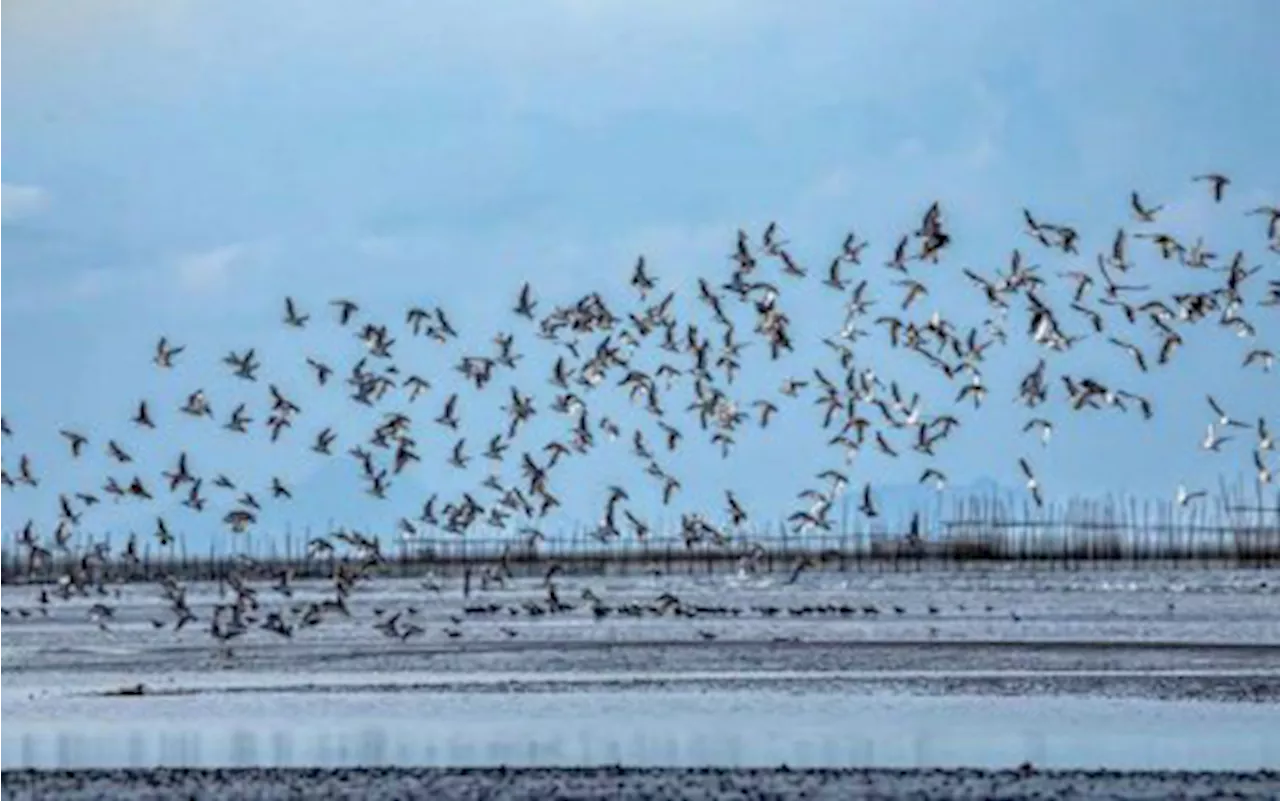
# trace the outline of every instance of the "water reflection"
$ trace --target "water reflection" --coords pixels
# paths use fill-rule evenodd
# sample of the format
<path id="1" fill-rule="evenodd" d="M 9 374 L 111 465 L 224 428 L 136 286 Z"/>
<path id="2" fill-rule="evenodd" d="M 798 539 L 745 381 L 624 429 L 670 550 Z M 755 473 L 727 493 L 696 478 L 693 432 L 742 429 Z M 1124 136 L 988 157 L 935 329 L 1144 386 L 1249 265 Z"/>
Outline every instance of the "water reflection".
<path id="1" fill-rule="evenodd" d="M 285 694 L 218 698 L 215 705 L 197 698 L 133 699 L 128 706 L 113 698 L 60 706 L 53 699 L 28 707 L 6 706 L 0 756 L 4 769 L 27 767 L 273 766 L 494 766 L 499 765 L 840 766 L 928 767 L 941 766 L 1007 767 L 1027 760 L 1046 767 L 1252 769 L 1280 766 L 1280 717 L 1266 705 L 1120 701 L 1050 698 L 883 698 L 817 693 L 798 696 L 766 693 L 636 693 L 622 691 L 603 694 L 545 694 L 429 696 L 331 695 L 320 718 L 312 698 Z"/>
<path id="2" fill-rule="evenodd" d="M 1274 740 L 1239 738 L 1232 742 L 1205 740 L 1199 731 L 1192 737 L 1108 734 L 1051 736 L 1029 730 L 971 735 L 890 732 L 876 736 L 852 732 L 791 736 L 776 732 L 748 735 L 711 730 L 673 732 L 619 731 L 608 734 L 585 730 L 525 737 L 495 731 L 488 737 L 428 732 L 421 727 L 285 728 L 271 730 L 202 728 L 193 731 L 123 732 L 110 725 L 100 732 L 59 730 L 3 735 L 3 768 L 33 767 L 270 766 L 327 766 L 390 765 L 416 766 L 575 765 L 748 765 L 925 767 L 950 765 L 1009 766 L 1028 759 L 1040 765 L 1170 768 L 1191 766 L 1222 769 L 1253 769 L 1280 764 L 1280 748 Z"/>

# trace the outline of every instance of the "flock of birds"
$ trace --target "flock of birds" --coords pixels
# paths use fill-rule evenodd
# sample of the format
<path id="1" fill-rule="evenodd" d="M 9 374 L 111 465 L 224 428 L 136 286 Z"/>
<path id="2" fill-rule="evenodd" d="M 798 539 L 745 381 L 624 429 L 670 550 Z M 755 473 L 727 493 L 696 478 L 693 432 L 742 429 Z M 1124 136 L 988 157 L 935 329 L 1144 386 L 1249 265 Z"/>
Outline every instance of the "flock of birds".
<path id="1" fill-rule="evenodd" d="M 437 388 L 446 376 L 417 373 L 397 355 L 400 337 L 424 338 L 445 345 L 461 341 L 453 320 L 441 306 L 408 308 L 402 328 L 367 317 L 355 299 L 333 299 L 323 314 L 286 297 L 281 322 L 295 331 L 331 320 L 359 342 L 360 356 L 348 365 L 312 355 L 304 359 L 317 391 L 342 394 L 377 420 L 357 437 L 309 417 L 303 392 L 267 378 L 256 348 L 229 352 L 221 361 L 229 375 L 251 387 L 265 387 L 266 404 L 228 403 L 194 387 L 175 412 L 238 437 L 261 435 L 273 443 L 300 441 L 319 458 L 348 459 L 368 496 L 381 500 L 406 471 L 469 470 L 477 459 L 489 467 L 486 478 L 448 498 L 434 493 L 396 524 L 405 537 L 433 530 L 462 536 L 480 525 L 513 532 L 512 547 L 535 551 L 561 501 L 556 468 L 617 439 L 625 442 L 663 506 L 678 504 L 682 483 L 672 464 L 690 437 L 701 437 L 726 460 L 751 429 L 766 430 L 786 406 L 812 402 L 834 459 L 800 495 L 786 522 L 796 532 L 831 529 L 833 504 L 850 491 L 866 519 L 881 515 L 874 484 L 855 485 L 849 467 L 865 449 L 895 459 L 914 455 L 924 460 L 919 482 L 943 488 L 948 478 L 935 457 L 968 409 L 982 407 L 990 392 L 983 371 L 992 354 L 1018 336 L 1028 339 L 1038 354 L 1017 385 L 1014 400 L 1027 413 L 1023 430 L 1045 444 L 1054 430 L 1052 410 L 1158 417 L 1157 401 L 1131 385 L 1054 368 L 1055 358 L 1091 338 L 1107 343 L 1138 375 L 1167 368 L 1196 327 L 1217 326 L 1235 333 L 1245 345 L 1235 357 L 1248 370 L 1271 371 L 1276 353 L 1258 343 L 1252 315 L 1280 308 L 1280 280 L 1262 278 L 1243 250 L 1221 255 L 1200 239 L 1185 242 L 1160 226 L 1163 207 L 1131 194 L 1131 221 L 1116 230 L 1108 249 L 1082 258 L 1078 230 L 1023 209 L 1027 245 L 1014 249 L 1004 270 L 961 270 L 974 295 L 960 304 L 984 310 L 982 321 L 967 326 L 921 307 L 932 292 L 927 280 L 953 244 L 945 210 L 935 202 L 880 260 L 871 258 L 871 243 L 852 232 L 817 276 L 793 255 L 777 223 L 769 223 L 758 239 L 739 229 L 725 279 L 698 278 L 696 299 L 681 320 L 676 289 L 667 289 L 641 255 L 630 274 L 634 303 L 622 308 L 593 291 L 566 305 L 552 306 L 526 282 L 512 298 L 513 332 L 498 332 L 487 351 L 463 354 L 453 369 L 480 395 L 501 396 L 502 430 L 478 433 L 465 428 L 462 392 Z M 165 549 L 179 536 L 165 516 L 177 500 L 194 513 L 214 515 L 232 536 L 254 529 L 268 504 L 290 502 L 295 490 L 280 476 L 261 488 L 200 467 L 199 454 L 177 449 L 159 476 L 135 471 L 135 449 L 156 447 L 164 409 L 143 397 L 128 421 L 134 435 L 62 428 L 67 458 L 80 461 L 100 449 L 110 466 L 100 485 L 60 491 L 51 521 L 25 520 L 15 537 L 31 575 L 57 564 L 61 574 L 42 600 L 105 594 L 105 564 L 139 562 L 144 547 L 134 533 L 116 554 L 105 541 L 77 545 L 77 532 L 102 502 L 163 505 L 150 536 Z M 381 536 L 347 528 L 309 540 L 308 553 L 321 557 L 341 548 L 356 558 L 333 561 L 332 598 L 257 617 L 257 591 L 234 572 L 227 578 L 237 600 L 216 606 L 209 632 L 223 641 L 256 624 L 285 636 L 332 613 L 349 614 L 346 600 L 356 582 L 383 558 Z M 822 340 L 830 361 L 794 367 L 799 355 L 785 301 L 789 283 L 816 281 L 842 303 L 843 321 Z M 1268 419 L 1241 420 L 1210 395 L 1203 449 L 1218 453 L 1230 442 L 1244 444 L 1259 483 L 1272 483 L 1275 440 Z M 859 354 L 859 341 L 883 332 L 897 361 L 914 360 L 950 384 L 951 397 L 935 399 L 874 371 Z M 594 535 L 603 541 L 648 537 L 656 526 L 632 498 L 637 488 L 612 485 L 603 494 Z M 751 522 L 746 503 L 726 488 L 721 516 L 682 510 L 678 530 L 685 543 L 728 543 Z M 523 335 L 550 342 L 555 357 L 541 369 L 552 398 L 502 379 L 525 360 L 519 342 Z M 774 395 L 746 398 L 736 380 L 754 351 L 791 371 Z M 1206 286 L 1161 294 L 1135 277 L 1145 256 Z M 28 452 L 3 469 L 4 491 L 18 493 L 41 485 L 39 466 Z M 179 579 L 168 575 L 161 584 L 178 629 L 196 619 Z M 156 370 L 182 374 L 186 346 L 162 336 L 151 355 Z M 640 419 L 630 423 L 596 411 L 595 397 L 622 391 Z M 1280 254 L 1280 208 L 1265 206 L 1245 212 L 1261 219 L 1267 250 Z M 1016 465 L 1034 504 L 1044 505 L 1044 492 L 1031 459 L 1020 457 Z M 1033 262 L 1037 250 L 1086 264 L 1051 276 Z M 554 564 L 546 577 L 541 614 L 571 609 L 558 598 Z M 404 615 L 386 614 L 375 624 L 402 639 L 418 632 Z M 551 438 L 530 444 L 532 420 L 562 420 Z M 1225 202 L 1229 178 L 1203 175 L 1213 203 Z M 437 429 L 451 443 L 438 455 L 422 444 L 424 428 Z M 669 595 L 637 611 L 664 614 L 686 607 Z M 1179 486 L 1175 498 L 1182 507 L 1204 499 L 1206 491 Z M 927 537 L 917 514 L 903 534 L 908 547 Z M 583 596 L 598 617 L 617 610 L 589 592 Z M 501 583 L 510 573 L 505 559 L 480 580 Z M 113 612 L 104 600 L 89 612 L 105 628 Z M 274 586 L 287 596 L 291 574 L 284 572 Z M 5 418 L 2 436 L 21 441 Z M 503 479 L 508 464 L 520 477 Z"/>

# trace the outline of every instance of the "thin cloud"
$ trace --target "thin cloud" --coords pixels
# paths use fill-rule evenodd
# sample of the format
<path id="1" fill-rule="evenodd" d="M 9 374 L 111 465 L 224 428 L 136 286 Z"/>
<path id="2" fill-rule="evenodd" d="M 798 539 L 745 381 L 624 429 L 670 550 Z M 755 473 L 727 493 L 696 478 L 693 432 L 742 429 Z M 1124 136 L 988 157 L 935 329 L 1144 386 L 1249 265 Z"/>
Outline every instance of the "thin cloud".
<path id="1" fill-rule="evenodd" d="M 73 278 L 70 288 L 72 296 L 76 299 L 92 299 L 100 296 L 118 283 L 119 272 L 100 268 L 96 268 L 80 272 Z"/>
<path id="2" fill-rule="evenodd" d="M 246 260 L 247 248 L 240 244 L 232 244 L 183 256 L 176 261 L 175 268 L 179 290 L 190 293 L 205 293 L 220 292 L 230 285 L 234 272 Z"/>
<path id="3" fill-rule="evenodd" d="M 0 218 L 5 224 L 41 214 L 51 205 L 51 195 L 49 191 L 39 186 L 4 183 L 0 186 Z"/>

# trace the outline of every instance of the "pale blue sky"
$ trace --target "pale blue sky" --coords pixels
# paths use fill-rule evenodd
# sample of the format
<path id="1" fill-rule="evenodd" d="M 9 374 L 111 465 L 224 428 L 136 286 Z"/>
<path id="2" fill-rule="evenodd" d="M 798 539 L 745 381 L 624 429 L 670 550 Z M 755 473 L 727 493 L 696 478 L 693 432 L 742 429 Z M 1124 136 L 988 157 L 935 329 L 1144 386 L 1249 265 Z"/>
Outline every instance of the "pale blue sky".
<path id="1" fill-rule="evenodd" d="M 1228 253 L 1241 246 L 1275 279 L 1277 256 L 1266 253 L 1262 220 L 1242 211 L 1280 200 L 1280 25 L 1272 2 L 800 3 L 41 2 L 5 2 L 3 18 L 3 338 L 10 343 L 4 413 L 19 435 L 3 444 L 6 469 L 31 452 L 46 486 L 4 496 L 5 532 L 34 515 L 53 523 L 53 489 L 99 486 L 107 467 L 99 446 L 112 435 L 130 443 L 153 472 L 186 446 L 198 470 L 244 475 L 260 496 L 271 474 L 290 477 L 307 508 L 272 513 L 271 521 L 337 516 L 377 527 L 416 510 L 429 491 L 463 486 L 443 462 L 451 440 L 426 423 L 420 437 L 430 465 L 392 490 L 398 506 L 368 506 L 353 479 L 349 498 L 334 496 L 354 464 L 328 476 L 303 442 L 350 404 L 310 389 L 302 356 L 356 352 L 321 304 L 350 295 L 398 325 L 408 304 L 442 304 L 454 312 L 470 353 L 487 352 L 497 329 L 516 332 L 538 375 L 521 381 L 549 405 L 543 344 L 507 313 L 521 280 L 533 280 L 546 308 L 595 287 L 624 309 L 628 271 L 641 251 L 665 284 L 691 294 L 701 273 L 723 278 L 736 229 L 778 220 L 806 265 L 821 270 L 851 227 L 872 240 L 872 266 L 935 198 L 944 204 L 957 244 L 937 272 L 932 307 L 976 322 L 981 298 L 956 277 L 965 265 L 991 274 L 1017 245 L 1051 271 L 1087 265 L 1127 218 L 1130 189 L 1168 206 L 1161 224 Z M 1119 415 L 1073 421 L 1056 405 L 1060 436 L 1047 451 L 1021 433 L 1010 382 L 1035 363 L 1035 353 L 1013 347 L 986 371 L 993 401 L 942 453 L 940 464 L 960 483 L 984 476 L 1017 485 L 1016 457 L 1032 453 L 1050 497 L 1129 490 L 1168 498 L 1180 481 L 1197 487 L 1250 467 L 1247 448 L 1208 458 L 1200 452 L 1210 388 L 1246 420 L 1268 412 L 1280 428 L 1277 376 L 1238 370 L 1245 343 L 1205 326 L 1165 374 L 1137 379 L 1114 348 L 1082 347 L 1069 364 L 1156 396 L 1158 425 Z M 733 486 L 754 513 L 775 517 L 791 510 L 794 493 L 840 456 L 821 447 L 811 408 L 783 408 L 774 437 L 750 436 L 726 465 L 696 441 L 664 463 L 686 481 L 682 508 L 720 512 L 721 489 Z M 292 389 L 305 411 L 289 447 L 255 448 L 171 412 L 188 391 L 205 387 L 220 417 L 242 398 L 263 406 L 264 386 L 247 393 L 217 362 L 229 348 L 259 347 L 266 376 Z M 749 366 L 738 386 L 746 399 L 774 394 L 779 379 L 828 357 L 815 338 L 840 326 L 838 301 L 814 286 L 783 297 L 807 343 L 787 368 Z M 593 518 L 605 484 L 641 482 L 622 443 L 553 474 L 572 519 Z M 1038 253 L 1021 231 L 1021 205 L 1083 232 L 1078 263 Z M 460 347 L 445 351 L 401 333 L 403 365 L 448 386 Z M 912 482 L 922 466 L 870 459 L 851 469 L 860 481 Z M 161 376 L 149 359 L 159 333 L 190 346 L 178 372 Z M 82 428 L 95 438 L 91 463 L 70 466 L 57 428 Z M 162 431 L 141 439 L 127 421 L 143 394 L 162 410 Z M 1171 289 L 1189 281 L 1182 270 L 1147 257 L 1137 279 Z M 1236 179 L 1220 208 L 1189 177 L 1212 169 Z M 286 292 L 316 315 L 305 333 L 278 325 Z M 85 525 L 147 527 L 149 516 L 125 504 Z M 471 448 L 497 430 L 493 411 L 472 406 Z M 900 370 L 883 344 L 867 345 L 867 361 L 888 376 Z M 1261 346 L 1275 346 L 1275 311 L 1255 310 Z M 197 537 L 216 524 L 166 510 Z M 437 389 L 415 413 L 434 418 L 445 393 Z M 600 402 L 618 420 L 646 420 L 642 412 Z M 528 447 L 538 447 L 564 423 L 547 419 Z M 349 415 L 339 429 L 363 430 Z"/>

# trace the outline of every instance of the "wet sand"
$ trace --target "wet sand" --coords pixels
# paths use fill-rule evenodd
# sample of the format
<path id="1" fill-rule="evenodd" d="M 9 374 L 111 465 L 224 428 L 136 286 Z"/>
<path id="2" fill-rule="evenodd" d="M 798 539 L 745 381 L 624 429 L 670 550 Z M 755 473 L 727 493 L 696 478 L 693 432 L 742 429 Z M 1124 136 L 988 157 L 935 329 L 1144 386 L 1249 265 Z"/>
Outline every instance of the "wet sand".
<path id="1" fill-rule="evenodd" d="M 1045 771 L 1029 768 L 1002 770 L 783 770 L 673 769 L 494 769 L 291 769 L 104 771 L 13 771 L 2 775 L 5 799 L 59 798 L 68 801 L 94 801 L 113 798 L 148 799 L 172 798 L 262 800 L 313 797 L 377 799 L 408 798 L 486 799 L 490 801 L 599 799 L 805 799 L 809 801 L 863 799 L 1107 799 L 1275 799 L 1280 792 L 1280 772 L 1264 771 L 1251 773 L 1185 772 Z"/>
<path id="2" fill-rule="evenodd" d="M 614 603 L 643 603 L 670 588 L 689 604 L 730 605 L 741 611 L 698 614 L 697 619 L 593 617 L 581 606 L 569 614 L 533 617 L 509 611 L 543 594 L 535 582 L 472 595 L 426 592 L 417 580 L 365 584 L 352 599 L 352 614 L 285 638 L 256 629 L 234 643 L 234 657 L 219 652 L 201 627 L 152 626 L 167 613 L 154 587 L 125 587 L 109 632 L 86 621 L 87 598 L 39 611 L 30 590 L 3 588 L 9 615 L 3 630 L 4 791 L 7 798 L 141 798 L 443 797 L 452 798 L 1141 798 L 1280 798 L 1280 776 L 1255 771 L 1280 766 L 1280 635 L 1275 615 L 1280 578 L 1274 571 L 1038 573 L 1010 572 L 959 575 L 807 576 L 793 586 L 772 578 L 652 581 L 634 577 L 566 580 L 566 599 L 588 586 Z M 385 637 L 372 626 L 383 610 L 410 607 L 427 633 L 411 641 Z M 189 599 L 203 618 L 219 599 L 216 587 L 192 586 Z M 290 599 L 262 596 L 272 609 L 322 595 L 324 588 L 299 585 Z M 467 614 L 465 605 L 498 605 L 498 614 Z M 1028 773 L 1012 770 L 1026 759 L 1041 768 Z M 118 694 L 141 683 L 142 695 Z"/>

